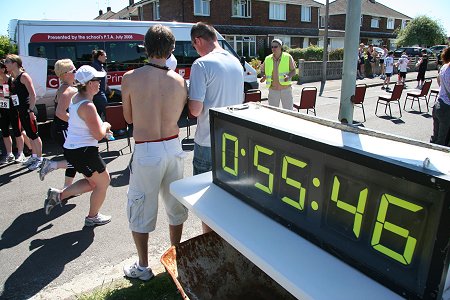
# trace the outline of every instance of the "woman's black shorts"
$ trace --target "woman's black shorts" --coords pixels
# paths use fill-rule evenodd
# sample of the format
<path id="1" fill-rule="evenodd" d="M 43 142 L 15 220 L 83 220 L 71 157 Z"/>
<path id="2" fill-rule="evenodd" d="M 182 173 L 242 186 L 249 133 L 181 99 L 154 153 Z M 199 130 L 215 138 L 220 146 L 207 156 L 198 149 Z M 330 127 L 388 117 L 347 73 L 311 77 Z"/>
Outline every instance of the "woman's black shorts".
<path id="1" fill-rule="evenodd" d="M 94 172 L 103 173 L 106 169 L 106 164 L 100 156 L 98 151 L 98 147 L 92 146 L 73 149 L 68 149 L 64 148 L 64 155 L 67 161 L 74 167 L 76 171 L 86 176 L 87 177 L 91 177 Z"/>

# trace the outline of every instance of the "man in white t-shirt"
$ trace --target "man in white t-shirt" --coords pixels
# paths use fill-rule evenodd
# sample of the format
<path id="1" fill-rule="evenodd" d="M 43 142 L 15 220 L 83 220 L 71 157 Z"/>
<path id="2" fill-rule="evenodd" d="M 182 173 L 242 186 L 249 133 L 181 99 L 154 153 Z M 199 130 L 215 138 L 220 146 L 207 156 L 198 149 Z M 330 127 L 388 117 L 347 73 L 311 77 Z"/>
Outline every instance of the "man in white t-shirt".
<path id="1" fill-rule="evenodd" d="M 394 64 L 393 51 L 389 51 L 388 54 L 388 56 L 384 59 L 385 73 L 385 79 L 381 88 L 382 89 L 388 91 L 390 90 L 389 85 L 391 76 L 392 76 L 394 68 Z M 385 86 L 386 84 L 386 88 Z"/>
<path id="2" fill-rule="evenodd" d="M 399 74 L 398 79 L 398 83 L 402 83 L 405 85 L 406 76 L 408 67 L 409 60 L 408 57 L 404 51 L 401 57 L 397 63 L 398 70 Z"/>
<path id="3" fill-rule="evenodd" d="M 191 68 L 188 105 L 191 114 L 197 118 L 197 126 L 194 141 L 195 143 L 194 148 L 193 171 L 194 175 L 204 173 L 212 170 L 210 131 L 209 114 L 209 108 L 229 106 L 242 103 L 244 96 L 244 88 L 243 68 L 238 59 L 219 45 L 215 30 L 211 25 L 200 22 L 194 25 L 191 30 L 191 40 L 193 46 L 201 57 L 194 62 Z M 210 230 L 204 225 L 204 233 Z"/>

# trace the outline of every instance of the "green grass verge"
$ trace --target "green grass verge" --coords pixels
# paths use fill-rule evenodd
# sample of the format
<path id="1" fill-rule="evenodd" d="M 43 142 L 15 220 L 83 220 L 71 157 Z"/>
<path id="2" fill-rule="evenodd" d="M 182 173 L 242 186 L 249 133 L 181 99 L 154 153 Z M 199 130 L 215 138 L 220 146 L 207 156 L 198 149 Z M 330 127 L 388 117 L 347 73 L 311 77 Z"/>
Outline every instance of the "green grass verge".
<path id="1" fill-rule="evenodd" d="M 169 274 L 165 272 L 163 272 L 156 275 L 154 278 L 149 281 L 145 282 L 138 280 L 134 280 L 122 279 L 114 281 L 108 284 L 104 284 L 90 292 L 76 297 L 79 300 L 123 300 L 127 299 L 132 300 L 180 300 L 182 299 L 179 293 Z"/>

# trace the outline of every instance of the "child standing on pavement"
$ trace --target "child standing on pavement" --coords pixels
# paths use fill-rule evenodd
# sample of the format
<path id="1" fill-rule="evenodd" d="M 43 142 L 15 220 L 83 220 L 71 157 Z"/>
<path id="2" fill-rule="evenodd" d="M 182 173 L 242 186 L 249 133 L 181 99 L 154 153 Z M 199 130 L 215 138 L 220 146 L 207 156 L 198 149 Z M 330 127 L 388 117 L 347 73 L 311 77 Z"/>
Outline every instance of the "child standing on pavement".
<path id="1" fill-rule="evenodd" d="M 427 68 L 428 62 L 428 58 L 427 53 L 425 49 L 422 49 L 421 54 L 422 52 L 422 57 L 420 58 L 416 64 L 416 67 L 418 67 L 418 71 L 417 80 L 418 83 L 416 89 L 421 89 L 425 79 L 425 75 Z"/>
<path id="2" fill-rule="evenodd" d="M 396 65 L 398 69 L 399 73 L 398 83 L 403 83 L 405 89 L 406 86 L 405 83 L 407 70 L 409 61 L 408 57 L 404 51 L 403 53 Z"/>
<path id="3" fill-rule="evenodd" d="M 385 73 L 385 79 L 381 88 L 382 89 L 388 91 L 390 90 L 389 86 L 390 80 L 391 75 L 392 77 L 394 65 L 393 51 L 389 51 L 388 54 L 388 56 L 384 59 Z M 386 88 L 385 86 L 386 84 Z"/>

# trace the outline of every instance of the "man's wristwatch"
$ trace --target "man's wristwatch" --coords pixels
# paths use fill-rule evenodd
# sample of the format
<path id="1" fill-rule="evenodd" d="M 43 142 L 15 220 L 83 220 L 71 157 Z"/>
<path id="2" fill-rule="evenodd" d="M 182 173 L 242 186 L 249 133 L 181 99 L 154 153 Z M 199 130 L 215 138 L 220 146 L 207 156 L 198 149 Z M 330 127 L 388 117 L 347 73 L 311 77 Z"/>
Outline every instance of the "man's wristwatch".
<path id="1" fill-rule="evenodd" d="M 28 107 L 27 112 L 31 113 L 29 112 L 34 112 L 33 109 L 29 108 Z"/>

